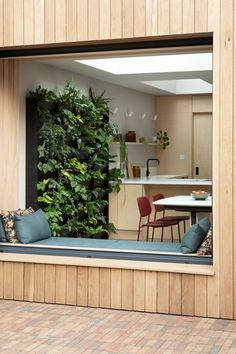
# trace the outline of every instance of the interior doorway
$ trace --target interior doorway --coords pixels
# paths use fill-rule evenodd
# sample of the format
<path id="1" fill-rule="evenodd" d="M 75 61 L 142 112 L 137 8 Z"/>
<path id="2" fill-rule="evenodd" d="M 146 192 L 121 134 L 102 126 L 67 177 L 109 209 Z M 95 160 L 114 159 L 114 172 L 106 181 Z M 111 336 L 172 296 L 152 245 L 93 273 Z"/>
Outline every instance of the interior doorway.
<path id="1" fill-rule="evenodd" d="M 193 116 L 193 161 L 193 178 L 201 178 L 212 179 L 212 113 L 195 113 Z"/>

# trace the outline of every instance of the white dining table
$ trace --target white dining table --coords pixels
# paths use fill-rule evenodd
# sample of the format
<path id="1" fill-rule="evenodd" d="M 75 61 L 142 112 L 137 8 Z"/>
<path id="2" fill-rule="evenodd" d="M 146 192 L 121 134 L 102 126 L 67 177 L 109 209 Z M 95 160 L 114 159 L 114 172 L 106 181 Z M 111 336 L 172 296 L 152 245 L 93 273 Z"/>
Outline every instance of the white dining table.
<path id="1" fill-rule="evenodd" d="M 190 219 L 191 225 L 195 224 L 197 221 L 197 213 L 201 212 L 205 212 L 208 213 L 212 212 L 212 197 L 210 196 L 204 200 L 197 200 L 190 196 L 186 195 L 182 196 L 175 196 L 161 199 L 154 202 L 152 203 L 156 205 L 161 205 L 165 206 L 165 209 L 167 209 L 179 211 L 185 211 L 190 213 Z"/>

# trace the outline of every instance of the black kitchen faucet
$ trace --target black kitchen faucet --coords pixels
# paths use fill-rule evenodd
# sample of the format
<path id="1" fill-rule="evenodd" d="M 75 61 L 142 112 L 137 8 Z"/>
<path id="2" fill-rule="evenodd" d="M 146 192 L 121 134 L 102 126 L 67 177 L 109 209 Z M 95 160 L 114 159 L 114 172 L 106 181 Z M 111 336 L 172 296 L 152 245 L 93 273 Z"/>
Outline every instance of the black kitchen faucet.
<path id="1" fill-rule="evenodd" d="M 149 161 L 157 161 L 158 166 L 160 162 L 159 159 L 155 158 L 149 158 L 151 159 L 147 159 L 146 172 L 146 173 L 147 178 L 150 174 L 149 167 Z"/>

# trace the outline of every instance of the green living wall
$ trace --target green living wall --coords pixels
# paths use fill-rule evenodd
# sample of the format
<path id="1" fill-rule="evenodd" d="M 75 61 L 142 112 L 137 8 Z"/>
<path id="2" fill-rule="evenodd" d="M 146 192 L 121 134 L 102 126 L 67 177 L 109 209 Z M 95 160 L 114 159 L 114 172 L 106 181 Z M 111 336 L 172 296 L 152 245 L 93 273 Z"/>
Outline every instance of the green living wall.
<path id="1" fill-rule="evenodd" d="M 31 113 L 27 114 L 28 126 L 33 124 L 36 135 L 37 160 L 36 169 L 37 206 L 42 208 L 46 213 L 53 236 L 93 237 L 98 234 L 108 235 L 108 231 L 114 231 L 114 226 L 108 222 L 108 192 L 119 189 L 120 179 L 122 175 L 119 169 L 108 169 L 113 157 L 109 154 L 109 147 L 113 138 L 117 133 L 116 126 L 109 124 L 109 99 L 101 95 L 97 96 L 90 90 L 88 95 L 83 94 L 70 83 L 66 83 L 63 92 L 58 95 L 52 91 L 39 87 L 34 91 L 29 91 L 27 97 L 28 104 L 37 114 L 32 114 L 32 109 L 27 109 Z M 29 128 L 27 135 L 32 141 L 32 133 Z M 32 166 L 27 170 L 32 171 Z M 28 181 L 31 178 L 29 172 Z"/>

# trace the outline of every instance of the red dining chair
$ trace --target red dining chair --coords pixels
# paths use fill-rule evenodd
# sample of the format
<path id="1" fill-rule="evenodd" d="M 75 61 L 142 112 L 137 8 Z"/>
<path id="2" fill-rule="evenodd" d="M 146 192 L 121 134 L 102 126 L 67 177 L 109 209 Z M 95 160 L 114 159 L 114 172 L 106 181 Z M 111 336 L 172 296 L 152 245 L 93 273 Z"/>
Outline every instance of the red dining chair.
<path id="1" fill-rule="evenodd" d="M 190 219 L 190 217 L 185 215 L 183 217 L 182 215 L 180 216 L 175 215 L 171 216 L 165 216 L 165 207 L 161 205 L 158 205 L 154 204 L 155 209 L 154 220 L 159 221 L 159 220 L 172 221 L 176 221 L 178 226 L 178 232 L 179 242 L 181 242 L 180 231 L 180 226 L 179 224 L 182 220 L 184 224 L 184 234 L 186 231 L 186 226 L 185 221 Z M 160 193 L 157 194 L 153 196 L 153 201 L 164 199 L 164 195 Z M 162 212 L 162 216 L 161 218 L 157 218 L 157 214 L 158 212 Z M 163 238 L 163 233 L 162 236 Z"/>
<path id="2" fill-rule="evenodd" d="M 176 221 L 166 221 L 164 220 L 150 221 L 150 217 L 152 209 L 151 206 L 149 199 L 145 196 L 143 196 L 137 198 L 138 208 L 139 208 L 140 216 L 138 230 L 137 241 L 139 241 L 140 236 L 140 232 L 143 227 L 147 227 L 147 230 L 146 241 L 148 241 L 149 232 L 149 228 L 151 227 L 153 228 L 152 239 L 153 242 L 154 233 L 155 228 L 162 228 L 162 233 L 164 227 L 171 227 L 171 233 L 172 243 L 173 241 L 173 233 L 172 226 L 178 224 L 178 222 Z M 143 218 L 147 218 L 147 222 L 143 222 Z M 162 241 L 163 239 L 163 234 L 162 236 Z"/>

